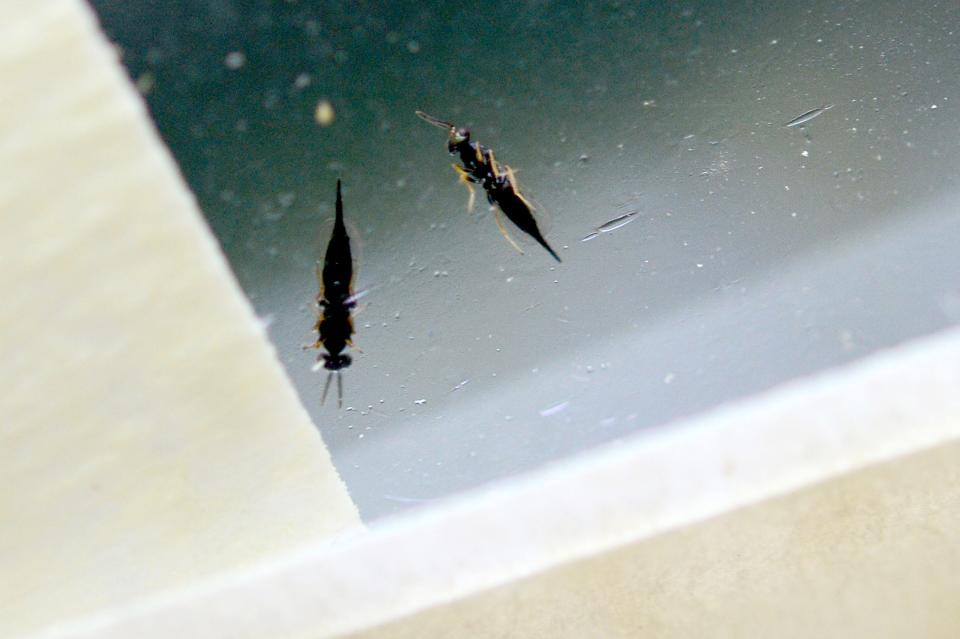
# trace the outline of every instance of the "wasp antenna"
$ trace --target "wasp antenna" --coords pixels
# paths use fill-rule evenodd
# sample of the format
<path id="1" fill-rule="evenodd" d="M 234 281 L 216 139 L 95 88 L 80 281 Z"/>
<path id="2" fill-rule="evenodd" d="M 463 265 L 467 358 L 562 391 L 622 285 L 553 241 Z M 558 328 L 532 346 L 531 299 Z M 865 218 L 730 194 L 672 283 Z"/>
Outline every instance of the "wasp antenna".
<path id="1" fill-rule="evenodd" d="M 336 376 L 337 377 L 338 395 L 338 408 L 342 408 L 343 387 L 342 382 L 342 376 L 339 372 Z"/>
<path id="2" fill-rule="evenodd" d="M 324 387 L 321 400 L 321 405 L 325 404 L 325 400 L 332 380 L 333 373 L 331 370 L 328 374 Z"/>
<path id="3" fill-rule="evenodd" d="M 418 110 L 414 113 L 420 118 L 430 124 L 442 129 L 450 129 L 454 127 L 452 123 L 441 120 L 422 111 Z"/>

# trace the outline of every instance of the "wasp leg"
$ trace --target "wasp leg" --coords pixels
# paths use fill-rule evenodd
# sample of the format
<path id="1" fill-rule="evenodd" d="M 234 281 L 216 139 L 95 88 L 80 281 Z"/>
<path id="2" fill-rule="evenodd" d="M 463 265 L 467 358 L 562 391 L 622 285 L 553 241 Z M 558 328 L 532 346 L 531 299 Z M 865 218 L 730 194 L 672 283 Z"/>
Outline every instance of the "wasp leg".
<path id="1" fill-rule="evenodd" d="M 338 395 L 338 408 L 342 408 L 343 389 L 342 380 L 342 376 L 339 372 L 336 376 L 337 377 Z"/>
<path id="2" fill-rule="evenodd" d="M 493 150 L 490 149 L 487 151 L 489 164 L 491 168 L 493 174 L 495 178 L 500 178 L 500 167 L 495 159 Z"/>
<path id="3" fill-rule="evenodd" d="M 458 173 L 461 182 L 465 185 L 469 192 L 469 196 L 467 208 L 468 212 L 472 212 L 475 202 L 475 192 L 469 174 L 460 166 L 456 164 L 452 164 L 453 168 Z"/>
<path id="4" fill-rule="evenodd" d="M 495 219 L 501 233 L 504 237 L 521 255 L 524 254 L 523 250 L 519 247 L 509 234 L 502 221 L 501 213 L 498 207 L 495 207 Z"/>

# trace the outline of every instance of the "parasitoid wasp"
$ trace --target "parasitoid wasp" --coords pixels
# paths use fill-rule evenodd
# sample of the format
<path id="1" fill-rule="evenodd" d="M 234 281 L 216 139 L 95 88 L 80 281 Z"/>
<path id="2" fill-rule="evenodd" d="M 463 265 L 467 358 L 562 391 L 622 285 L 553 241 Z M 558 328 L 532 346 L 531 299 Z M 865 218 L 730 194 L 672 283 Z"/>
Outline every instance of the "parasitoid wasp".
<path id="1" fill-rule="evenodd" d="M 425 121 L 448 132 L 448 151 L 459 158 L 459 164 L 453 164 L 454 168 L 469 191 L 468 209 L 472 209 L 475 201 L 473 184 L 479 184 L 485 191 L 489 204 L 495 207 L 495 218 L 501 233 L 514 248 L 522 254 L 522 250 L 509 235 L 499 215 L 500 210 L 515 225 L 539 244 L 558 262 L 562 260 L 543 237 L 533 213 L 535 208 L 519 191 L 514 173 L 510 167 L 497 162 L 491 149 L 477 142 L 471 142 L 469 130 L 442 120 L 418 110 L 415 114 Z"/>
<path id="2" fill-rule="evenodd" d="M 318 331 L 318 339 L 309 347 L 327 350 L 318 356 L 317 362 L 323 361 L 323 367 L 329 371 L 324 387 L 321 404 L 325 401 L 332 377 L 336 374 L 338 390 L 338 407 L 342 407 L 343 393 L 341 371 L 352 363 L 352 358 L 343 352 L 348 346 L 352 346 L 351 337 L 354 331 L 350 312 L 356 307 L 356 296 L 352 294 L 353 262 L 349 238 L 344 222 L 340 179 L 337 183 L 336 214 L 334 225 L 323 261 L 322 272 L 318 261 L 315 268 L 320 290 L 316 300 L 320 314 L 312 330 Z"/>

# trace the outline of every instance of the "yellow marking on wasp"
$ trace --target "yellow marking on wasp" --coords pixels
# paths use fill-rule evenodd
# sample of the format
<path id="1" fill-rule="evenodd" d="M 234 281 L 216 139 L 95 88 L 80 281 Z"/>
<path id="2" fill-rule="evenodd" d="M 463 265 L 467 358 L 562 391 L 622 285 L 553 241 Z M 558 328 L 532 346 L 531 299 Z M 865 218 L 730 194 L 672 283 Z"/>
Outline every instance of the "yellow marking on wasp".
<path id="1" fill-rule="evenodd" d="M 511 167 L 507 166 L 506 169 L 511 188 L 513 192 L 531 211 L 535 210 L 533 205 L 521 194 L 517 187 L 514 171 Z"/>
<path id="2" fill-rule="evenodd" d="M 318 259 L 315 263 L 315 274 L 318 285 L 319 291 L 318 300 L 323 297 L 324 290 L 324 286 L 322 276 L 321 263 Z"/>
<path id="3" fill-rule="evenodd" d="M 475 151 L 476 153 L 476 158 L 478 162 L 478 163 L 483 164 L 484 160 L 480 145 L 479 143 L 476 143 Z"/>
<path id="4" fill-rule="evenodd" d="M 501 213 L 498 207 L 495 211 L 495 219 L 501 233 L 504 237 L 521 255 L 524 254 L 523 250 L 519 247 L 506 230 L 505 226 L 502 221 L 501 217 Z"/>

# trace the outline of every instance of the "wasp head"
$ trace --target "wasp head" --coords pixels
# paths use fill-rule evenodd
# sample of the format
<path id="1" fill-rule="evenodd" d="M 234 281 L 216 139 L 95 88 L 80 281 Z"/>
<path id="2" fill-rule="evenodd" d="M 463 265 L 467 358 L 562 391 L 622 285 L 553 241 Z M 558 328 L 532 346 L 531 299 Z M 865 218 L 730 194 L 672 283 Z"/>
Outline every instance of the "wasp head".
<path id="1" fill-rule="evenodd" d="M 452 147 L 469 141 L 470 137 L 470 131 L 466 128 L 459 128 L 451 126 L 449 133 L 448 140 L 449 145 Z"/>
<path id="2" fill-rule="evenodd" d="M 339 354 L 335 355 L 323 354 L 324 364 L 324 368 L 331 371 L 336 371 L 348 367 L 352 362 L 352 358 L 346 354 Z"/>

